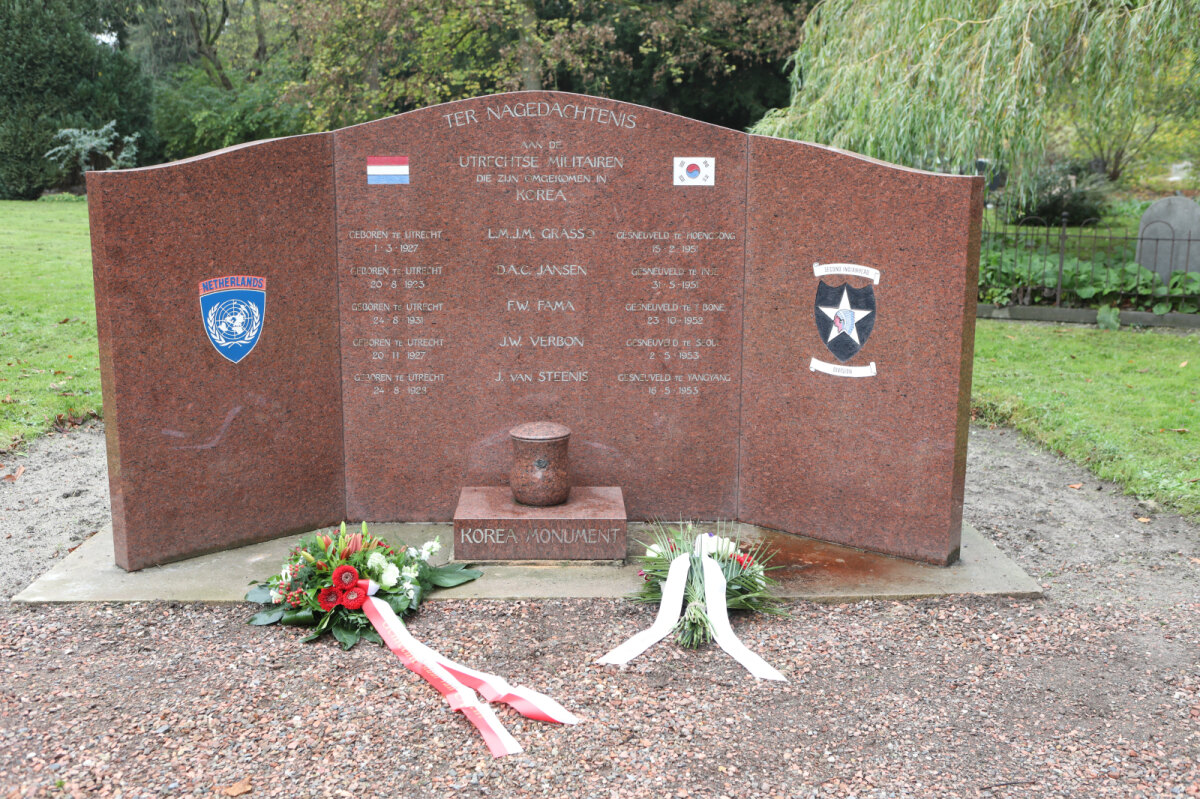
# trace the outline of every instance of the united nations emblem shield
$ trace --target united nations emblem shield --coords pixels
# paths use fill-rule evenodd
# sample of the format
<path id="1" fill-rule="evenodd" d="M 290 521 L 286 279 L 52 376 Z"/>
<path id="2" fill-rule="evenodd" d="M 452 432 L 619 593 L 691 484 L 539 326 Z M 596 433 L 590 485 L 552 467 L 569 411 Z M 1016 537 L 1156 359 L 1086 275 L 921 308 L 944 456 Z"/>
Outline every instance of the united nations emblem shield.
<path id="1" fill-rule="evenodd" d="M 817 286 L 815 302 L 815 320 L 818 331 L 827 348 L 839 361 L 844 363 L 852 358 L 865 344 L 872 331 L 876 317 L 876 302 L 872 285 L 857 290 L 845 283 L 831 287 L 821 280 Z"/>
<path id="2" fill-rule="evenodd" d="M 218 353 L 233 363 L 238 363 L 252 351 L 259 340 L 265 317 L 265 278 L 252 276 L 236 275 L 209 279 L 201 282 L 199 286 L 202 320 L 206 334 Z"/>

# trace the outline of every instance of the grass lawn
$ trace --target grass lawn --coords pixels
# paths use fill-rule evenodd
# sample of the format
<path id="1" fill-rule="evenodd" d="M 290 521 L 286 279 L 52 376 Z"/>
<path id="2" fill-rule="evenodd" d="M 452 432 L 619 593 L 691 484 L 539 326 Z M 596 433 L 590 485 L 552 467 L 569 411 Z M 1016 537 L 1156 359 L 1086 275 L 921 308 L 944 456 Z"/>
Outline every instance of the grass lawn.
<path id="1" fill-rule="evenodd" d="M 974 411 L 979 420 L 1012 426 L 1052 450 L 1083 464 L 1100 477 L 1120 483 L 1128 492 L 1163 503 L 1194 517 L 1200 512 L 1200 336 L 1148 331 L 1105 331 L 1083 327 L 1038 325 L 980 320 L 977 325 L 973 396 Z"/>
<path id="2" fill-rule="evenodd" d="M 1143 497 L 1152 498 L 1193 516 L 1200 513 L 1200 336 L 1036 325 L 981 320 L 977 325 L 974 406 L 979 420 L 1014 426 L 1031 437 Z M 31 438 L 50 428 L 58 414 L 81 416 L 101 408 L 86 203 L 0 202 L 0 415 L 0 450 L 10 442 Z"/>
<path id="3" fill-rule="evenodd" d="M 101 409 L 100 380 L 87 211 L 85 202 L 34 202 L 0 201 L 0 451 L 19 439 L 33 437 L 49 428 L 59 414 L 82 416 Z"/>

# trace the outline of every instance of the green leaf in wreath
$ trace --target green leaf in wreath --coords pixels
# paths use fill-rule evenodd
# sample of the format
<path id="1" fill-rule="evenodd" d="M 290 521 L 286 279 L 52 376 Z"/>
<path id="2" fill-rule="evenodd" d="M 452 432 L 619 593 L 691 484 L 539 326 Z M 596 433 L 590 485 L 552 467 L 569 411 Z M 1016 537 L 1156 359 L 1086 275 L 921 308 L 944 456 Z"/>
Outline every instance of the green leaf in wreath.
<path id="1" fill-rule="evenodd" d="M 342 646 L 344 650 L 349 650 L 358 642 L 360 635 L 358 630 L 345 627 L 339 624 L 334 624 L 331 629 L 334 637 Z"/>
<path id="2" fill-rule="evenodd" d="M 272 601 L 270 587 L 265 584 L 256 584 L 245 594 L 245 600 L 251 602 L 262 604 L 270 604 Z"/>
<path id="3" fill-rule="evenodd" d="M 317 621 L 312 610 L 308 608 L 302 608 L 302 609 L 286 612 L 280 622 L 286 625 L 310 627 L 317 625 Z"/>
<path id="4" fill-rule="evenodd" d="M 473 580 L 481 576 L 482 571 L 463 568 L 463 564 L 448 564 L 443 566 L 429 569 L 429 579 L 435 585 L 441 587 L 453 587 Z"/>
<path id="5" fill-rule="evenodd" d="M 263 626 L 273 624 L 281 620 L 286 611 L 283 607 L 272 607 L 254 614 L 247 622 L 252 625 Z"/>
<path id="6" fill-rule="evenodd" d="M 371 628 L 363 629 L 360 634 L 362 639 L 366 640 L 379 645 L 383 645 L 383 640 L 375 629 Z"/>
<path id="7" fill-rule="evenodd" d="M 402 616 L 408 609 L 410 605 L 408 597 L 403 594 L 391 594 L 386 596 L 385 601 L 398 616 Z"/>
<path id="8" fill-rule="evenodd" d="M 321 631 L 314 631 L 301 639 L 301 643 L 306 643 L 314 641 L 320 638 L 324 633 Z"/>

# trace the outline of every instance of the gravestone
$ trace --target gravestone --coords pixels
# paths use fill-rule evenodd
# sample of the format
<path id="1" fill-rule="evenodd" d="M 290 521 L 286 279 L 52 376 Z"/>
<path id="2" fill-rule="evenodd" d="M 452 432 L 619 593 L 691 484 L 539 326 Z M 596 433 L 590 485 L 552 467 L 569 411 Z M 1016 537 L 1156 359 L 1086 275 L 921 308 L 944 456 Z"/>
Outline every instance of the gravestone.
<path id="1" fill-rule="evenodd" d="M 1200 205 L 1188 197 L 1172 196 L 1155 201 L 1142 215 L 1139 226 L 1136 259 L 1141 266 L 1158 274 L 1167 284 L 1173 271 L 1200 272 Z"/>
<path id="2" fill-rule="evenodd" d="M 508 430 L 527 419 L 552 419 L 572 428 L 571 467 L 574 485 L 620 487 L 630 519 L 733 519 L 938 564 L 955 560 L 960 536 L 983 179 L 925 173 L 810 144 L 749 135 L 626 103 L 556 92 L 524 92 L 458 101 L 328 133 L 253 143 L 172 164 L 87 175 L 117 563 L 131 570 L 338 521 L 450 521 L 464 486 L 505 486 L 511 452 Z"/>

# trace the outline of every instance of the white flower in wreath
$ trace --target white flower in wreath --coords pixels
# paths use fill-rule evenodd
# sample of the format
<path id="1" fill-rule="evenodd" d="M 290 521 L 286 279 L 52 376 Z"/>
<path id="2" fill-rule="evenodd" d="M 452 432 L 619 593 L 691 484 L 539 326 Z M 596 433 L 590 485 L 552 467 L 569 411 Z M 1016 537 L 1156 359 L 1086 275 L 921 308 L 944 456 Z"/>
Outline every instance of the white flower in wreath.
<path id="1" fill-rule="evenodd" d="M 385 589 L 389 589 L 396 585 L 400 576 L 400 570 L 395 564 L 387 563 L 380 574 L 379 581 L 380 586 Z"/>
<path id="2" fill-rule="evenodd" d="M 428 562 L 432 556 L 434 554 L 441 550 L 441 545 L 439 541 L 435 540 L 431 540 L 426 542 L 420 549 L 419 556 L 421 560 Z"/>
<path id="3" fill-rule="evenodd" d="M 656 544 L 651 544 L 646 548 L 645 556 L 649 558 L 663 557 L 663 550 Z"/>
<path id="4" fill-rule="evenodd" d="M 273 604 L 278 604 L 282 602 L 285 596 L 283 592 L 277 588 L 270 588 L 270 599 Z"/>
<path id="5" fill-rule="evenodd" d="M 736 545 L 731 539 L 707 533 L 700 537 L 700 554 L 711 556 L 728 557 L 733 555 L 736 550 Z"/>
<path id="6" fill-rule="evenodd" d="M 292 564 L 288 563 L 283 566 L 280 575 L 280 581 L 284 584 L 290 583 L 292 576 Z"/>
<path id="7" fill-rule="evenodd" d="M 406 583 L 410 583 L 416 580 L 419 574 L 419 567 L 415 565 L 410 565 L 403 568 L 400 573 L 405 582 Z"/>
<path id="8" fill-rule="evenodd" d="M 420 553 L 417 549 L 413 547 L 409 547 L 406 552 L 407 556 L 411 558 L 420 558 Z"/>
<path id="9" fill-rule="evenodd" d="M 403 593 L 411 600 L 415 599 L 416 590 L 415 586 L 411 583 L 406 581 L 402 587 Z"/>
<path id="10" fill-rule="evenodd" d="M 382 553 L 374 552 L 368 557 L 367 567 L 369 571 L 375 574 L 382 574 L 383 570 L 389 565 L 387 560 Z"/>

